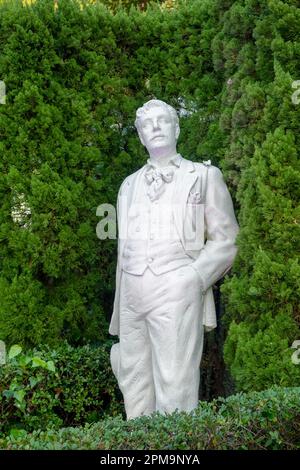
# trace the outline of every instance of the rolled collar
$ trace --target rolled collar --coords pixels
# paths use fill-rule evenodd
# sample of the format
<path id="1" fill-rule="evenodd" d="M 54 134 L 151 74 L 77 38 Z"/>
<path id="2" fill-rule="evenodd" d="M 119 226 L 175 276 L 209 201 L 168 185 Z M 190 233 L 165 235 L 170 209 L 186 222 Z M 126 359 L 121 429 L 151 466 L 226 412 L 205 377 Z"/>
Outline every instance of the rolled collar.
<path id="1" fill-rule="evenodd" d="M 170 158 L 166 166 L 172 165 L 172 164 L 179 168 L 182 160 L 182 158 L 181 154 L 178 153 L 176 154 Z M 150 158 L 147 160 L 147 164 L 152 167 L 154 168 L 158 168 L 157 165 L 156 166 Z"/>

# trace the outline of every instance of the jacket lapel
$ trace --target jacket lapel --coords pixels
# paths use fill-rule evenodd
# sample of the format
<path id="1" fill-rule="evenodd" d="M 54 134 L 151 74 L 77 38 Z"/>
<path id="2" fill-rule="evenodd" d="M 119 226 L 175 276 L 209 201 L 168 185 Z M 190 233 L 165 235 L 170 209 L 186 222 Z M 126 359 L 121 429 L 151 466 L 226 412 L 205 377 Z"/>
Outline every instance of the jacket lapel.
<path id="1" fill-rule="evenodd" d="M 130 208 L 134 203 L 136 199 L 136 196 L 141 189 L 142 182 L 143 180 L 142 175 L 145 167 L 141 167 L 138 171 L 131 175 L 125 184 L 124 190 L 122 192 L 121 200 L 118 201 L 118 214 L 119 236 L 120 238 L 120 232 L 122 235 L 119 245 L 119 253 L 120 259 L 122 258 L 125 242 L 127 238 L 128 230 L 128 216 Z"/>
<path id="2" fill-rule="evenodd" d="M 186 209 L 186 205 L 188 197 L 190 190 L 196 181 L 198 176 L 194 165 L 192 161 L 182 158 L 178 176 L 174 190 L 172 203 L 173 207 L 174 220 L 179 234 L 181 239 L 183 240 L 184 236 L 183 232 Z"/>

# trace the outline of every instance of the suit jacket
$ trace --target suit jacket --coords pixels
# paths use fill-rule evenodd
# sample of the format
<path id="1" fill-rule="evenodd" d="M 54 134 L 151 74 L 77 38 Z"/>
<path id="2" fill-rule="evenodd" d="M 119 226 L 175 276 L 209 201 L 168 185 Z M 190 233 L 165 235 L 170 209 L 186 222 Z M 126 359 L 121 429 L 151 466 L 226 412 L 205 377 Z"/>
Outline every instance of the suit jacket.
<path id="1" fill-rule="evenodd" d="M 227 273 L 232 265 L 237 252 L 235 242 L 239 229 L 235 216 L 231 197 L 220 170 L 216 167 L 211 165 L 209 161 L 201 163 L 196 163 L 182 158 L 180 169 L 180 176 L 177 180 L 172 203 L 175 224 L 186 253 L 194 259 L 191 265 L 198 273 L 203 297 L 203 323 L 206 331 L 210 331 L 217 326 L 214 301 L 212 289 L 213 284 Z M 117 211 L 119 235 L 118 246 L 118 255 L 116 275 L 116 287 L 113 313 L 109 329 L 110 334 L 119 336 L 120 281 L 122 266 L 122 256 L 126 239 L 122 236 L 126 232 L 128 211 L 135 198 L 136 193 L 141 190 L 140 185 L 144 182 L 141 177 L 145 167 L 130 175 L 123 182 L 118 193 Z M 196 226 L 197 230 L 193 237 L 190 236 L 191 230 Z"/>

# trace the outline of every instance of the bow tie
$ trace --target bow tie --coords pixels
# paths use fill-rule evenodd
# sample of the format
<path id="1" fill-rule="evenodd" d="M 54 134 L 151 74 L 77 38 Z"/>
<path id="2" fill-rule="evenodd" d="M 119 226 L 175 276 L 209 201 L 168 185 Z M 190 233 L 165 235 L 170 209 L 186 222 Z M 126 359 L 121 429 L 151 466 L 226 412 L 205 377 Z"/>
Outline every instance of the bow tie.
<path id="1" fill-rule="evenodd" d="M 156 168 L 150 167 L 150 169 L 146 171 L 145 176 L 147 183 L 150 187 L 147 193 L 151 201 L 158 199 L 160 195 L 164 192 L 165 188 L 165 183 L 170 183 L 173 179 L 174 174 L 174 170 L 170 167 L 160 168 Z"/>
<path id="2" fill-rule="evenodd" d="M 147 181 L 148 184 L 152 184 L 152 182 L 161 179 L 166 182 L 171 182 L 173 178 L 174 174 L 174 170 L 172 168 L 166 167 L 164 168 L 151 168 L 145 173 L 145 177 Z"/>

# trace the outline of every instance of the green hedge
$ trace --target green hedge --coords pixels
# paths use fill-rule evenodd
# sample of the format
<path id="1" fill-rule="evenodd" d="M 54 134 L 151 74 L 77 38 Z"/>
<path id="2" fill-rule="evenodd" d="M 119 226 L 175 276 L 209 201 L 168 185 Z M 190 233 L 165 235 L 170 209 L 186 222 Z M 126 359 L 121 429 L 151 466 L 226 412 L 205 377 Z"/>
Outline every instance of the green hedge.
<path id="1" fill-rule="evenodd" d="M 300 230 L 299 226 L 300 168 L 299 150 L 300 146 L 299 122 L 300 118 L 300 103 L 295 99 L 300 90 L 296 82 L 300 77 L 299 49 L 300 45 L 300 16 L 299 3 L 295 0 L 242 1 L 238 0 L 226 12 L 222 29 L 215 38 L 215 44 L 218 48 L 218 67 L 224 67 L 227 84 L 222 93 L 223 108 L 219 123 L 226 134 L 226 146 L 224 156 L 224 164 L 236 193 L 241 229 L 238 239 L 239 252 L 232 272 L 233 276 L 223 288 L 228 298 L 226 322 L 230 326 L 225 345 L 225 358 L 239 390 L 261 390 L 276 384 L 284 386 L 293 386 L 300 383 L 300 368 L 291 361 L 293 341 L 300 339 L 300 317 L 299 313 L 300 295 Z"/>
<path id="2" fill-rule="evenodd" d="M 209 403 L 203 401 L 193 413 L 176 413 L 166 416 L 155 414 L 150 417 L 143 417 L 125 422 L 121 417 L 107 419 L 93 425 L 88 425 L 81 428 L 68 428 L 57 431 L 36 431 L 31 434 L 21 432 L 0 440 L 0 448 L 5 449 L 43 449 L 48 450 L 59 449 L 120 449 L 124 450 L 137 449 L 166 449 L 170 450 L 205 449 L 300 449 L 300 388 L 275 388 L 259 393 L 240 394 L 224 399 L 215 400 Z"/>
<path id="3" fill-rule="evenodd" d="M 0 3 L 0 79 L 6 83 L 6 105 L 0 105 L 0 338 L 10 344 L 19 343 L 31 348 L 44 343 L 54 346 L 65 338 L 73 345 L 106 339 L 112 308 L 116 262 L 116 240 L 100 241 L 96 235 L 96 226 L 100 219 L 96 215 L 96 208 L 102 203 L 116 204 L 117 191 L 123 179 L 146 162 L 146 154 L 133 125 L 137 107 L 154 96 L 164 99 L 179 110 L 183 100 L 187 110 L 202 109 L 190 117 L 182 118 L 179 148 L 188 159 L 209 159 L 215 149 L 216 159 L 219 140 L 213 137 L 202 146 L 210 122 L 209 117 L 217 108 L 216 97 L 221 87 L 220 74 L 213 72 L 210 47 L 219 13 L 216 5 L 208 8 L 211 0 L 190 2 L 178 9 L 161 11 L 159 6 L 153 6 L 147 13 L 132 9 L 129 14 L 120 10 L 115 16 L 100 2 L 83 7 L 79 0 L 59 0 L 55 9 L 52 0 L 38 0 L 31 6 L 23 6 L 21 0 L 9 0 Z M 20 213 L 18 219 L 13 221 L 12 211 Z"/>
<path id="4" fill-rule="evenodd" d="M 97 347 L 85 346 L 78 348 L 73 348 L 65 343 L 55 350 L 47 348 L 42 350 L 16 354 L 6 364 L 0 367 L 0 435 L 9 432 L 14 429 L 23 429 L 29 431 L 37 429 L 59 428 L 63 426 L 69 426 L 82 425 L 88 422 L 96 422 L 105 416 L 113 416 L 123 411 L 122 401 L 118 387 L 110 366 L 109 356 L 111 343 Z"/>

